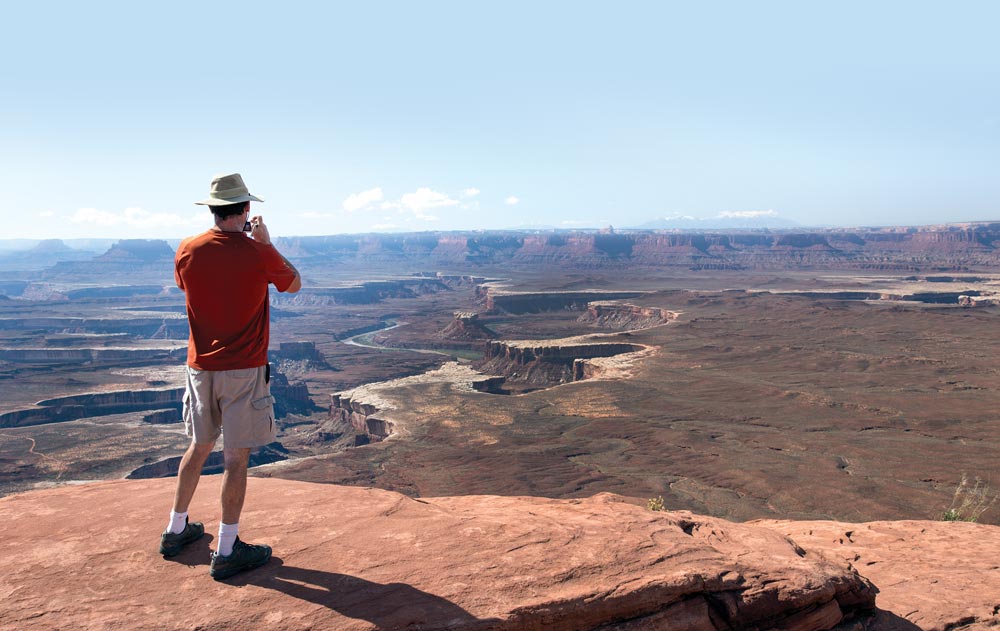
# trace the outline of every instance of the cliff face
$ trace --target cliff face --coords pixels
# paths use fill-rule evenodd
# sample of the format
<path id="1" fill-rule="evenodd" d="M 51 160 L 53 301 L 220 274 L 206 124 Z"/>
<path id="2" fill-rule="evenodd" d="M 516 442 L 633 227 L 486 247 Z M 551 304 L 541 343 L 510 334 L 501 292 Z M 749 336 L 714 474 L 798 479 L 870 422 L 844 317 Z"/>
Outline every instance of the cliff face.
<path id="1" fill-rule="evenodd" d="M 646 347 L 629 343 L 570 340 L 546 341 L 491 341 L 487 343 L 484 359 L 477 363 L 477 368 L 484 373 L 504 376 L 509 383 L 523 383 L 538 387 L 546 387 L 593 377 L 604 372 L 594 360 L 643 351 Z"/>
<path id="2" fill-rule="evenodd" d="M 495 290 L 491 288 L 485 288 L 479 295 L 485 302 L 486 310 L 490 312 L 504 312 L 514 314 L 534 313 L 567 309 L 584 310 L 591 301 L 606 300 L 612 300 L 638 297 L 642 292 L 585 291 L 581 292 L 504 292 Z"/>
<path id="3" fill-rule="evenodd" d="M 61 397 L 39 401 L 37 407 L 0 414 L 0 427 L 18 427 L 72 420 L 94 416 L 100 416 L 134 411 L 157 410 L 169 407 L 180 410 L 184 388 L 133 390 L 91 393 Z"/>
<path id="4" fill-rule="evenodd" d="M 176 337 L 172 339 L 185 339 L 188 335 L 188 324 L 185 314 L 166 314 L 161 317 L 101 318 L 47 317 L 21 317 L 0 319 L 0 329 L 37 329 L 54 333 L 84 333 L 113 334 L 118 333 L 141 337 L 152 337 L 168 330 Z"/>
<path id="5" fill-rule="evenodd" d="M 126 479 L 144 479 L 173 477 L 177 476 L 182 456 L 176 456 L 167 458 L 136 468 L 126 476 Z M 257 449 L 251 453 L 248 464 L 251 468 L 287 459 L 287 451 L 278 441 Z M 210 453 L 201 472 L 205 475 L 221 474 L 224 470 L 224 453 L 220 450 Z"/>
<path id="6" fill-rule="evenodd" d="M 415 277 L 411 279 L 368 281 L 355 286 L 339 287 L 304 287 L 301 291 L 294 294 L 286 294 L 272 291 L 271 302 L 275 305 L 328 305 L 373 304 L 389 298 L 407 298 L 451 290 L 440 278 Z"/>
<path id="7" fill-rule="evenodd" d="M 178 346 L 171 348 L 35 348 L 0 349 L 0 360 L 21 364 L 89 364 L 93 366 L 103 364 L 119 364 L 133 362 L 147 363 L 154 360 L 182 359 L 185 347 Z"/>
<path id="8" fill-rule="evenodd" d="M 434 263 L 571 265 L 575 268 L 629 266 L 678 266 L 696 269 L 775 269 L 787 267 L 871 270 L 961 269 L 971 267 L 1000 265 L 1000 223 L 982 223 L 908 228 L 759 232 L 666 233 L 650 231 L 604 234 L 588 232 L 520 233 L 516 232 L 346 236 L 342 237 L 302 237 L 279 242 L 281 248 L 289 247 L 294 257 L 351 261 L 425 260 Z"/>
<path id="9" fill-rule="evenodd" d="M 642 329 L 662 325 L 674 320 L 678 317 L 678 313 L 657 307 L 648 307 L 626 304 L 621 304 L 602 302 L 593 302 L 588 304 L 586 312 L 580 316 L 579 321 L 592 323 L 599 327 L 626 330 Z"/>
<path id="10" fill-rule="evenodd" d="M 330 417 L 336 421 L 352 427 L 356 432 L 367 436 L 370 441 L 378 442 L 388 437 L 393 431 L 393 423 L 377 417 L 378 409 L 375 405 L 354 400 L 348 395 L 338 393 L 331 395 Z"/>
<path id="11" fill-rule="evenodd" d="M 168 408 L 170 409 L 157 410 L 143 416 L 143 422 L 154 424 L 172 424 L 182 422 L 182 413 L 176 408 Z"/>
<path id="12" fill-rule="evenodd" d="M 303 381 L 290 382 L 286 376 L 277 370 L 276 366 L 272 364 L 270 387 L 271 393 L 275 400 L 274 405 L 275 419 L 285 418 L 289 413 L 302 414 L 309 414 L 315 410 L 315 406 L 310 398 L 307 384 Z"/>
<path id="13" fill-rule="evenodd" d="M 368 384 L 352 390 L 331 395 L 330 418 L 337 424 L 352 428 L 362 438 L 361 442 L 379 442 L 398 432 L 402 429 L 396 419 L 389 420 L 392 410 L 396 409 L 395 404 L 383 397 L 382 392 L 414 386 L 419 388 L 444 386 L 469 392 L 473 391 L 490 392 L 502 383 L 504 378 L 484 375 L 466 365 L 450 362 L 440 368 L 421 374 L 388 381 Z"/>

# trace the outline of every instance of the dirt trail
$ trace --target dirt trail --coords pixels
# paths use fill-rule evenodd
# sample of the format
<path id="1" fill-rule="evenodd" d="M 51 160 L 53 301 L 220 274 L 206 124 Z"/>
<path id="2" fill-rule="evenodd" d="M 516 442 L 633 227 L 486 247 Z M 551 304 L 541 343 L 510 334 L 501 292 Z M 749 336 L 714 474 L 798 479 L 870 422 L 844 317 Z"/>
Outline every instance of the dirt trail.
<path id="1" fill-rule="evenodd" d="M 0 434 L 0 437 L 16 440 L 26 440 L 30 442 L 30 446 L 27 453 L 33 455 L 37 456 L 53 463 L 53 467 L 58 473 L 55 479 L 59 480 L 67 469 L 67 465 L 62 461 L 40 452 L 36 451 L 36 442 L 34 438 L 27 436 L 16 436 L 8 434 Z"/>

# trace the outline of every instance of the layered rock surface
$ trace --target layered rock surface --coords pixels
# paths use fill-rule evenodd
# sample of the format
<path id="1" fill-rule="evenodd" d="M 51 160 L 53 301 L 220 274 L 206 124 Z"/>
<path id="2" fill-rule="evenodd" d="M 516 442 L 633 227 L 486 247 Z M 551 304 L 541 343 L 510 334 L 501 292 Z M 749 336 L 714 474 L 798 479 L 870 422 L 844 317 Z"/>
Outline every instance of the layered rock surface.
<path id="1" fill-rule="evenodd" d="M 905 621 L 897 620 L 887 628 L 904 630 L 917 628 L 927 631 L 994 629 L 1000 627 L 1000 528 L 963 522 L 888 521 L 853 524 L 825 521 L 756 521 L 789 536 L 806 549 L 841 559 L 845 566 L 854 568 L 880 588 L 878 601 L 881 608 L 905 616 Z M 883 615 L 883 620 L 889 624 L 891 616 Z"/>
<path id="2" fill-rule="evenodd" d="M 212 582 L 206 570 L 217 520 L 219 477 L 204 479 L 190 511 L 194 518 L 206 520 L 208 534 L 172 560 L 162 560 L 155 548 L 173 492 L 173 480 L 116 481 L 27 493 L 0 499 L 0 517 L 7 526 L 9 555 L 1 581 L 0 627 L 23 629 L 217 629 L 240 628 L 297 629 L 544 629 L 552 631 L 594 629 L 861 629 L 873 620 L 875 589 L 860 575 L 800 546 L 773 529 L 681 513 L 652 512 L 608 493 L 580 500 L 479 496 L 412 499 L 389 491 L 254 478 L 249 481 L 249 499 L 241 521 L 245 539 L 271 543 L 276 554 L 268 565 L 225 582 Z M 115 516 L 108 519 L 80 519 L 81 515 Z"/>

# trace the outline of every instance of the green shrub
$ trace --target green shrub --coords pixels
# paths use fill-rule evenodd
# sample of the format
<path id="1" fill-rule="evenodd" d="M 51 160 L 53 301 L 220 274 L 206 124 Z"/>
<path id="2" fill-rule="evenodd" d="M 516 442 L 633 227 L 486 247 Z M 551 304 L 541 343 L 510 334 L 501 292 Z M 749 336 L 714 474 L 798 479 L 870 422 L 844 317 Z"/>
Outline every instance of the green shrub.
<path id="1" fill-rule="evenodd" d="M 657 497 L 649 499 L 647 503 L 647 508 L 652 511 L 664 511 L 665 509 L 664 500 L 662 496 L 657 496 Z"/>
<path id="2" fill-rule="evenodd" d="M 992 489 L 977 476 L 974 484 L 970 486 L 967 475 L 963 473 L 960 482 L 955 491 L 951 505 L 942 516 L 943 521 L 956 521 L 977 522 L 981 516 L 997 502 L 998 496 Z"/>

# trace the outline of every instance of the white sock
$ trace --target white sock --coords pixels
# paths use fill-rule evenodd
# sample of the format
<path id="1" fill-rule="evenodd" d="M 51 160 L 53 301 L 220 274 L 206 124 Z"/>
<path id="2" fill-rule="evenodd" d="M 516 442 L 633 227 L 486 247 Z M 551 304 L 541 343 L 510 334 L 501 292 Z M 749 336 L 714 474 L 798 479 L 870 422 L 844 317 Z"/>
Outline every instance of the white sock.
<path id="1" fill-rule="evenodd" d="M 181 533 L 185 528 L 188 516 L 188 512 L 178 513 L 171 510 L 170 515 L 170 521 L 167 528 L 167 532 L 175 534 Z"/>
<path id="2" fill-rule="evenodd" d="M 228 556 L 232 554 L 233 546 L 238 534 L 238 523 L 230 524 L 220 523 L 217 553 L 220 556 Z"/>

